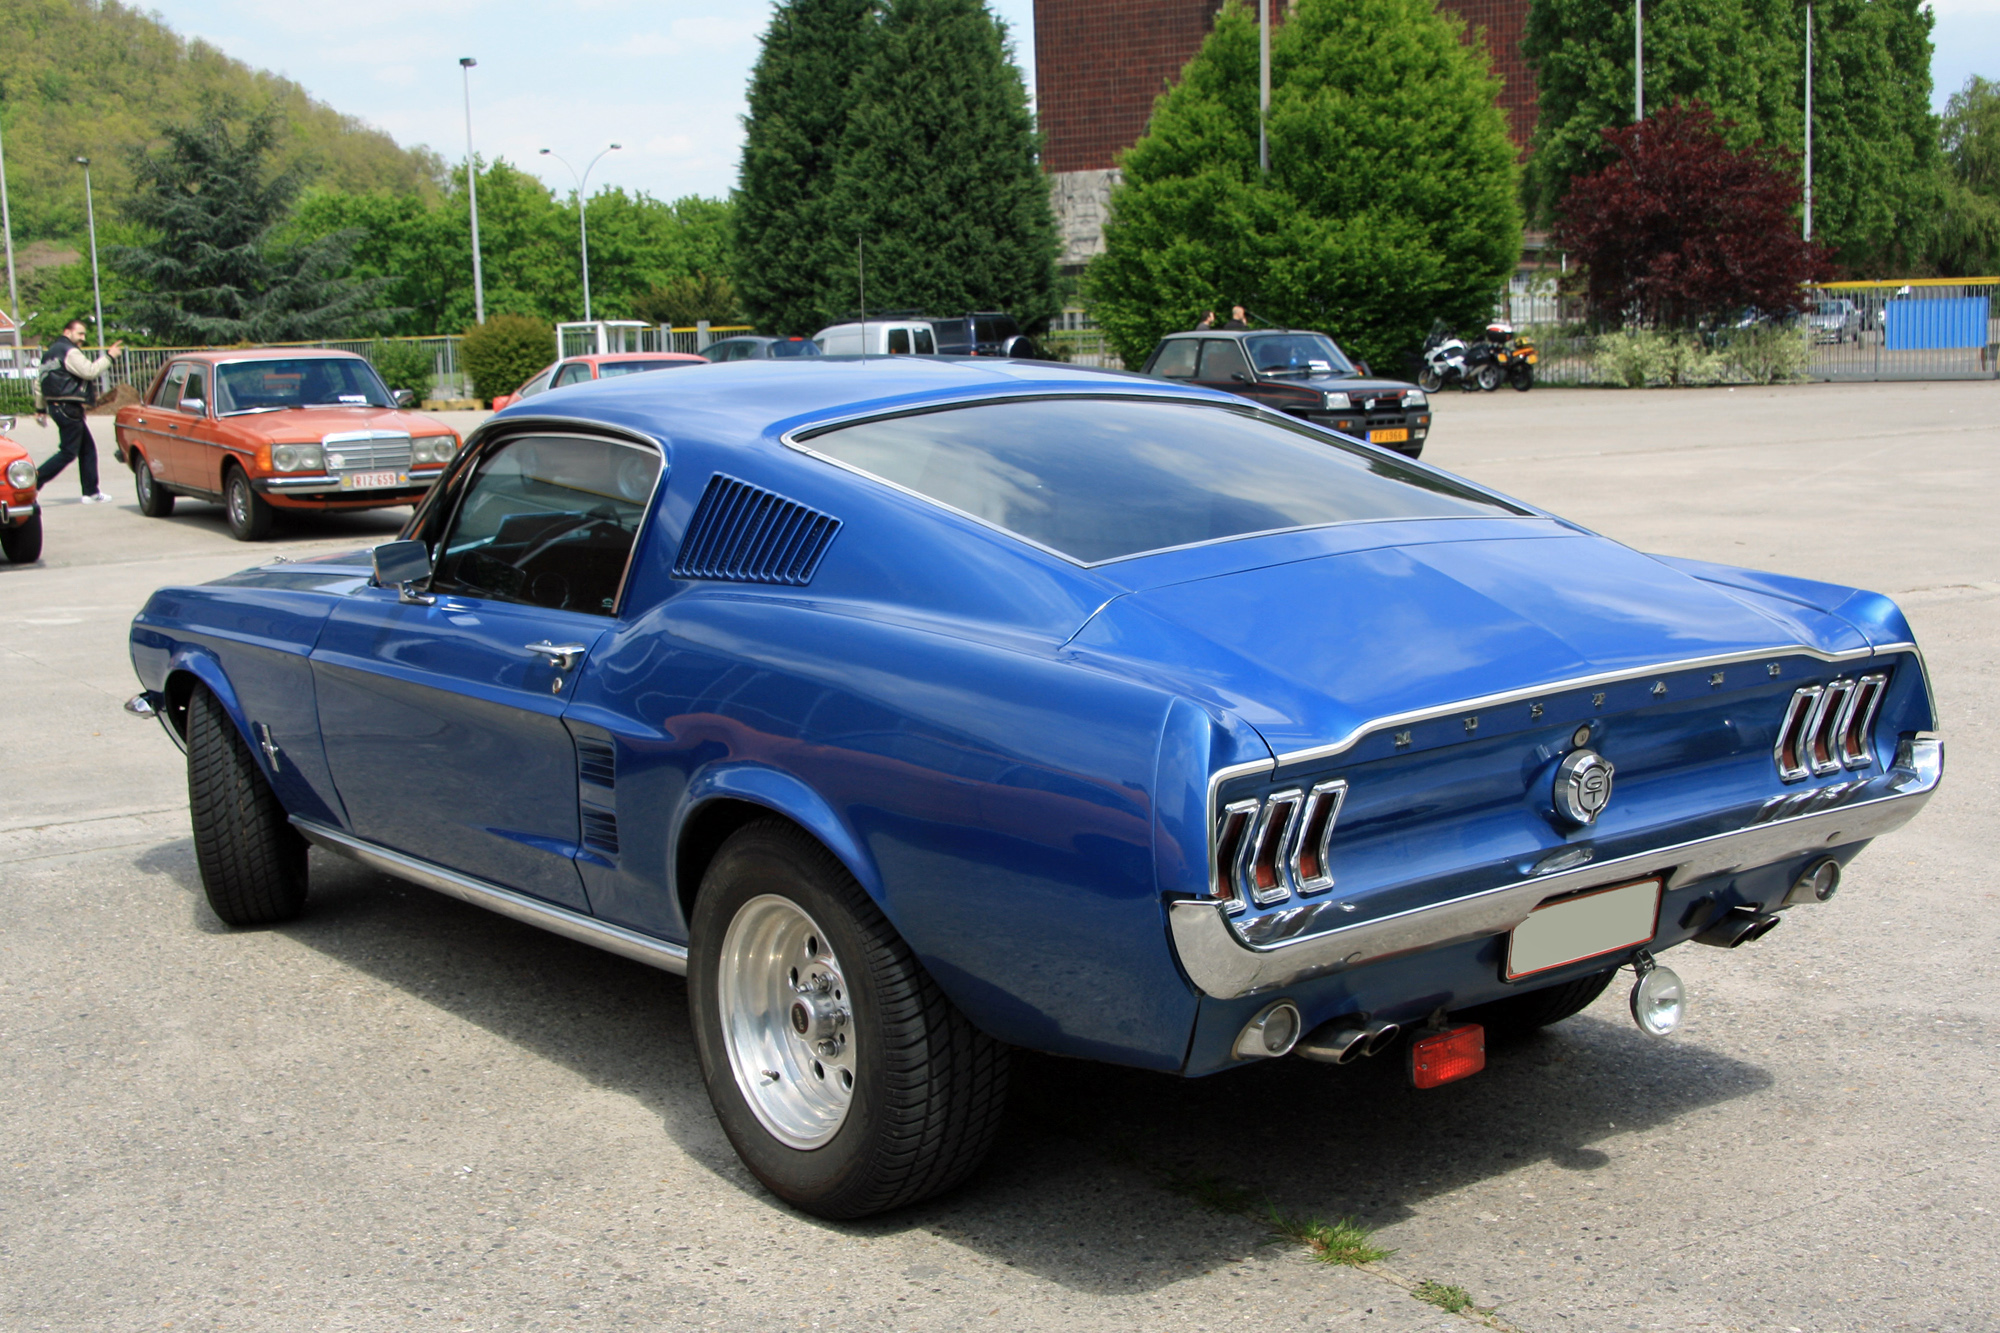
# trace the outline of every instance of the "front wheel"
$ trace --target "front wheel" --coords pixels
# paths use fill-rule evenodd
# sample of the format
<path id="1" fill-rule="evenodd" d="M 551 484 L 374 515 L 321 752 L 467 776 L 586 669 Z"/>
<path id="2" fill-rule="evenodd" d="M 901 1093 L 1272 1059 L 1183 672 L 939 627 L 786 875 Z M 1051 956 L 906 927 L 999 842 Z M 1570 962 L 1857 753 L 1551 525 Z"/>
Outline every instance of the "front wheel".
<path id="1" fill-rule="evenodd" d="M 273 510 L 269 503 L 254 490 L 247 475 L 238 468 L 230 468 L 225 483 L 225 505 L 230 534 L 239 541 L 260 541 L 269 536 L 273 523 Z"/>
<path id="2" fill-rule="evenodd" d="M 821 1217 L 850 1220 L 910 1204 L 956 1185 L 976 1167 L 991 1146 L 1004 1107 L 1007 1049 L 973 1027 L 947 1000 L 847 870 L 824 848 L 789 823 L 769 818 L 747 826 L 729 838 L 704 876 L 692 923 L 688 991 L 704 1080 L 722 1127 L 747 1167 L 780 1198 Z"/>
<path id="3" fill-rule="evenodd" d="M 1517 361 L 1508 370 L 1508 381 L 1511 387 L 1518 391 L 1525 392 L 1533 388 L 1534 378 L 1533 365 L 1524 361 Z"/>
<path id="4" fill-rule="evenodd" d="M 163 518 L 171 515 L 175 505 L 175 495 L 156 483 L 148 462 L 142 455 L 135 452 L 131 455 L 134 480 L 135 493 L 141 513 L 148 517 Z"/>
<path id="5" fill-rule="evenodd" d="M 206 686 L 196 686 L 188 705 L 186 743 L 191 821 L 198 869 L 210 907 L 221 920 L 232 926 L 264 925 L 290 920 L 302 911 L 308 888 L 307 849 L 221 702 Z"/>
<path id="6" fill-rule="evenodd" d="M 1419 374 L 1417 384 L 1427 393 L 1436 393 L 1443 387 L 1443 375 L 1433 367 L 1426 366 Z"/>
<path id="7" fill-rule="evenodd" d="M 10 563 L 29 564 L 39 560 L 43 545 L 42 512 L 37 508 L 25 523 L 8 525 L 0 529 L 0 551 Z"/>
<path id="8" fill-rule="evenodd" d="M 1489 392 L 1496 390 L 1501 383 L 1502 371 L 1498 365 L 1490 362 L 1480 366 L 1472 377 L 1472 384 L 1478 391 Z"/>

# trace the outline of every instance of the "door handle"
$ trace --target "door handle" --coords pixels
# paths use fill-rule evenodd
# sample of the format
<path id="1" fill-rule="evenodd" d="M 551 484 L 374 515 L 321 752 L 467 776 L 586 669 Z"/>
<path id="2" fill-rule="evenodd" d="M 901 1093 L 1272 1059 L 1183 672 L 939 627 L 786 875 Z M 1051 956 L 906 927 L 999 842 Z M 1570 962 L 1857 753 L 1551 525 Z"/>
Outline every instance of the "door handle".
<path id="1" fill-rule="evenodd" d="M 587 652 L 587 644 L 573 643 L 557 645 L 544 640 L 524 646 L 528 652 L 548 658 L 553 666 L 559 671 L 566 672 L 574 668 Z"/>

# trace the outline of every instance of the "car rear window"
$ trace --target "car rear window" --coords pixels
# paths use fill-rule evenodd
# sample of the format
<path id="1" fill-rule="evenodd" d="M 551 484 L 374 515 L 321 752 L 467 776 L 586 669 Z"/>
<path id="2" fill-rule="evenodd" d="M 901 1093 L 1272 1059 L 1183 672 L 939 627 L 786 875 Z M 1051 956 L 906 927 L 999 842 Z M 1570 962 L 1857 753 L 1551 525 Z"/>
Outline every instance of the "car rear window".
<path id="1" fill-rule="evenodd" d="M 858 423 L 809 435 L 800 444 L 814 453 L 901 487 L 1085 564 L 1109 561 L 1159 550 L 1287 529 L 1381 519 L 1514 516 L 1523 512 L 1465 486 L 1311 430 L 1222 405 L 1102 397 L 1041 399 L 988 403 Z"/>
<path id="2" fill-rule="evenodd" d="M 637 373 L 683 367 L 696 364 L 696 362 L 684 361 L 639 360 L 639 361 L 606 362 L 599 365 L 599 378 L 610 378 Z"/>
<path id="3" fill-rule="evenodd" d="M 817 343 L 809 339 L 788 339 L 770 342 L 767 348 L 767 355 L 772 358 L 808 357 L 821 355 L 821 349 Z"/>

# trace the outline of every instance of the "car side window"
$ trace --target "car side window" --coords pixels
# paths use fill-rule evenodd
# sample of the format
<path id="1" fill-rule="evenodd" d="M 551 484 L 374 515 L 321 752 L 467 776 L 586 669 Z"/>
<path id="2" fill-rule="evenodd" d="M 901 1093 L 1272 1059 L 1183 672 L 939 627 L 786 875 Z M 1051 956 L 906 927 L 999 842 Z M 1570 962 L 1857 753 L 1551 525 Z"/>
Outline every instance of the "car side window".
<path id="1" fill-rule="evenodd" d="M 1238 343 L 1228 339 L 1203 339 L 1200 367 L 1197 378 L 1204 382 L 1232 383 L 1232 377 L 1240 375 L 1245 382 L 1251 379 L 1249 366 Z"/>
<path id="2" fill-rule="evenodd" d="M 1192 379 L 1195 375 L 1199 344 L 1195 339 L 1181 339 L 1164 342 L 1157 353 L 1150 373 L 1156 376 L 1180 379 Z"/>
<path id="3" fill-rule="evenodd" d="M 556 377 L 553 387 L 561 387 L 587 381 L 592 378 L 590 365 L 585 362 L 573 362 L 563 367 Z"/>
<path id="4" fill-rule="evenodd" d="M 150 402 L 154 406 L 172 408 L 177 408 L 181 395 L 181 388 L 189 369 L 187 363 L 176 363 L 169 368 L 159 388 Z"/>
<path id="5" fill-rule="evenodd" d="M 914 329 L 915 350 L 918 355 L 934 355 L 936 351 L 935 341 L 932 330 L 927 328 Z"/>
<path id="6" fill-rule="evenodd" d="M 524 399 L 548 390 L 552 371 L 544 371 L 533 378 L 521 387 L 516 398 Z"/>
<path id="7" fill-rule="evenodd" d="M 479 461 L 438 551 L 431 588 L 491 599 L 605 615 L 613 614 L 635 538 L 663 466 L 659 453 L 648 447 L 595 437 L 530 435 L 508 440 Z"/>
<path id="8" fill-rule="evenodd" d="M 190 400 L 200 400 L 205 403 L 208 396 L 205 391 L 205 376 L 199 368 L 190 367 L 181 391 L 180 403 L 186 403 Z"/>
<path id="9" fill-rule="evenodd" d="M 890 328 L 887 337 L 887 350 L 889 354 L 909 354 L 911 350 L 911 330 L 903 327 Z"/>

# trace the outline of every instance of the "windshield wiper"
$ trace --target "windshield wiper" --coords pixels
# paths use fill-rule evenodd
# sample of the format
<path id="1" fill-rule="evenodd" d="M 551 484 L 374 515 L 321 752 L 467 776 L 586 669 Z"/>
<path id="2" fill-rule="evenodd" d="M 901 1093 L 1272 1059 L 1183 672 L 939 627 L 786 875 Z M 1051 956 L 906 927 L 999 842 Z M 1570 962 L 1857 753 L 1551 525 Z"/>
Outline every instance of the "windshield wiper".
<path id="1" fill-rule="evenodd" d="M 232 417 L 238 415 L 253 414 L 286 410 L 283 405 L 266 405 L 232 410 L 219 414 L 223 417 Z"/>
<path id="2" fill-rule="evenodd" d="M 1313 372 L 1310 367 L 1282 367 L 1278 368 L 1260 369 L 1258 373 L 1265 376 L 1275 377 L 1284 376 L 1305 376 L 1310 377 Z"/>

